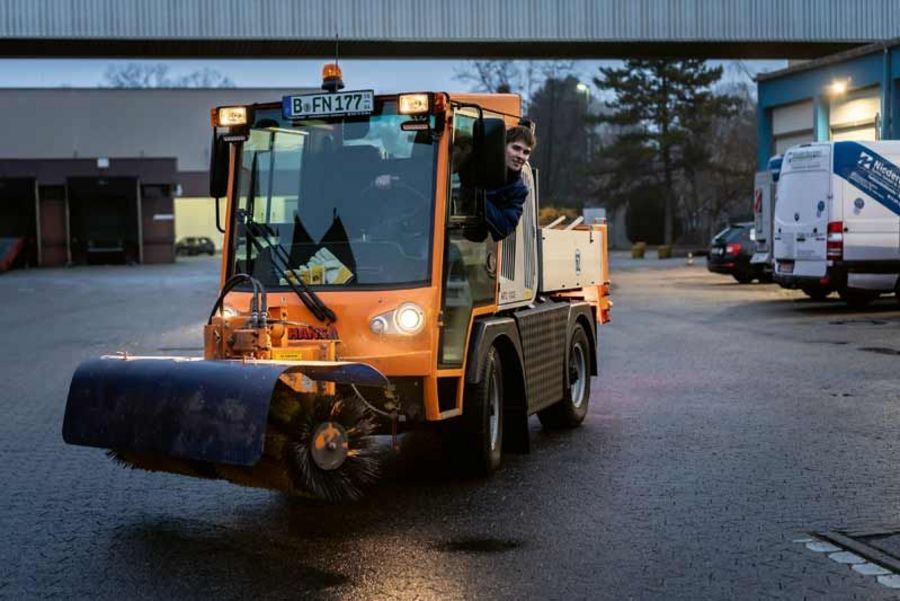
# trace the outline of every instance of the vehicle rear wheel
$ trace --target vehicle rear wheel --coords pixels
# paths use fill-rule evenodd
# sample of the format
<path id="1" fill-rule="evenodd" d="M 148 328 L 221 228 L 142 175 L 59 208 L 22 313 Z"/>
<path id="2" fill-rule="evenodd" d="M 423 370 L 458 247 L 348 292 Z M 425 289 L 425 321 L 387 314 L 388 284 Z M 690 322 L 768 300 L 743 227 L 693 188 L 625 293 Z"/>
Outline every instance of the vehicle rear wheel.
<path id="1" fill-rule="evenodd" d="M 843 301 L 847 303 L 850 307 L 858 309 L 866 307 L 878 297 L 879 293 L 873 291 L 851 288 L 843 288 L 839 290 L 839 295 Z"/>
<path id="2" fill-rule="evenodd" d="M 450 434 L 454 437 L 453 450 L 459 455 L 465 474 L 475 476 L 485 476 L 496 470 L 501 463 L 503 430 L 503 377 L 501 360 L 496 348 L 492 347 L 489 352 L 482 371 L 480 382 L 467 387 L 465 395 L 463 414 L 458 430 Z"/>
<path id="3" fill-rule="evenodd" d="M 802 292 L 811 299 L 815 301 L 821 301 L 825 300 L 831 291 L 827 288 L 821 287 L 805 287 L 801 288 Z"/>
<path id="4" fill-rule="evenodd" d="M 577 326 L 573 332 L 569 346 L 568 361 L 566 368 L 568 385 L 564 392 L 563 400 L 537 413 L 543 428 L 550 429 L 573 428 L 581 424 L 587 414 L 590 397 L 590 380 L 591 376 L 589 367 L 590 349 L 587 336 L 582 326 Z"/>
<path id="5" fill-rule="evenodd" d="M 738 270 L 740 271 L 735 271 L 732 275 L 737 282 L 741 284 L 748 284 L 752 282 L 754 278 L 754 276 L 752 272 L 742 270 Z"/>

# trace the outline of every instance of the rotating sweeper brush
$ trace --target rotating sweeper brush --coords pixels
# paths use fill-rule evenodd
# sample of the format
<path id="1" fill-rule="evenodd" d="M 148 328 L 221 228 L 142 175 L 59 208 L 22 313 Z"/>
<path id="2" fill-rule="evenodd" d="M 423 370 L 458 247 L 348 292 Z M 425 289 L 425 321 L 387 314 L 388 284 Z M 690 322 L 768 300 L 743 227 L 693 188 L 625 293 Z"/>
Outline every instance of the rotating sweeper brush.
<path id="1" fill-rule="evenodd" d="M 282 383 L 276 386 L 269 413 L 263 455 L 255 466 L 238 466 L 117 450 L 107 451 L 110 457 L 122 466 L 153 471 L 162 471 L 202 478 L 225 479 L 242 485 L 275 489 L 295 495 L 308 496 L 336 503 L 361 499 L 366 486 L 377 480 L 379 473 L 379 451 L 372 436 L 375 425 L 370 411 L 356 397 L 340 398 L 322 395 L 297 395 Z"/>
<path id="2" fill-rule="evenodd" d="M 369 365 L 341 362 L 208 361 L 172 358 L 109 357 L 83 362 L 73 377 L 62 431 L 67 443 L 109 449 L 113 459 L 128 466 L 204 478 L 222 478 L 242 485 L 272 489 L 338 502 L 360 499 L 366 485 L 377 479 L 379 458 L 371 435 L 375 426 L 372 414 L 357 396 L 298 392 L 290 386 L 299 378 L 336 383 L 339 391 L 352 390 L 350 385 L 387 386 L 386 378 Z"/>

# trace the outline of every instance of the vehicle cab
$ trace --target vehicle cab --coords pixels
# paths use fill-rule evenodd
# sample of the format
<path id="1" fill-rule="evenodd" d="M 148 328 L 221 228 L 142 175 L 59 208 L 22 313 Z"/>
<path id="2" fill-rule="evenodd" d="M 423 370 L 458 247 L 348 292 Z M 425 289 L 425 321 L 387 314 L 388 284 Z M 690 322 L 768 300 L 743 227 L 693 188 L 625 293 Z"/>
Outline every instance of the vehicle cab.
<path id="1" fill-rule="evenodd" d="M 289 324 L 282 342 L 273 349 L 271 359 L 316 358 L 366 362 L 390 377 L 412 404 L 404 412 L 425 419 L 441 419 L 461 414 L 466 348 L 473 317 L 497 311 L 500 245 L 489 238 L 473 236 L 483 216 L 484 189 L 505 182 L 505 127 L 519 123 L 520 99 L 514 95 L 450 95 L 440 92 L 376 95 L 372 90 L 334 91 L 289 96 L 270 103 L 215 109 L 211 194 L 228 200 L 219 216 L 225 235 L 222 269 L 222 283 L 235 273 L 246 273 L 260 281 Z M 337 357 L 310 357 L 308 340 L 338 339 Z M 250 297 L 248 292 L 228 297 L 235 311 L 246 311 Z"/>

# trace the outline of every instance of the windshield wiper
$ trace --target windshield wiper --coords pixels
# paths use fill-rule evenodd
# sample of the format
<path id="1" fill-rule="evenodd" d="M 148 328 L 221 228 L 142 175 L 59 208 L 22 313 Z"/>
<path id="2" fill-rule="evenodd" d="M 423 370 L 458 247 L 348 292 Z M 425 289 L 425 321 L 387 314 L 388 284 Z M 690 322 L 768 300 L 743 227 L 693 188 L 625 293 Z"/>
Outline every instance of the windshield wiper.
<path id="1" fill-rule="evenodd" d="M 237 219 L 244 224 L 245 235 L 250 243 L 247 247 L 247 263 L 250 263 L 250 246 L 255 247 L 258 257 L 264 249 L 268 249 L 272 265 L 277 271 L 278 278 L 285 280 L 289 286 L 302 302 L 319 321 L 328 324 L 337 322 L 337 315 L 321 299 L 318 295 L 305 284 L 300 277 L 290 278 L 287 273 L 290 263 L 290 258 L 280 243 L 275 243 L 269 238 L 269 234 L 275 235 L 268 226 L 253 222 L 251 216 L 255 204 L 258 170 L 257 153 L 254 153 L 251 168 L 247 204 L 248 211 L 238 210 Z"/>
<path id="2" fill-rule="evenodd" d="M 278 243 L 272 241 L 268 236 L 272 233 L 266 225 L 252 222 L 248 216 L 244 215 L 245 235 L 256 250 L 258 259 L 264 250 L 268 250 L 272 265 L 276 270 L 279 279 L 283 279 L 303 303 L 318 320 L 328 324 L 336 322 L 338 317 L 300 277 L 288 277 L 290 259 L 284 248 Z"/>
<path id="3" fill-rule="evenodd" d="M 300 277 L 288 278 L 288 271 L 294 272 L 289 268 L 290 258 L 283 246 L 271 240 L 267 234 L 267 226 L 248 220 L 244 221 L 244 234 L 256 250 L 257 260 L 264 250 L 268 250 L 270 258 L 279 278 L 284 280 L 306 307 L 319 321 L 330 324 L 337 321 L 337 315 Z"/>

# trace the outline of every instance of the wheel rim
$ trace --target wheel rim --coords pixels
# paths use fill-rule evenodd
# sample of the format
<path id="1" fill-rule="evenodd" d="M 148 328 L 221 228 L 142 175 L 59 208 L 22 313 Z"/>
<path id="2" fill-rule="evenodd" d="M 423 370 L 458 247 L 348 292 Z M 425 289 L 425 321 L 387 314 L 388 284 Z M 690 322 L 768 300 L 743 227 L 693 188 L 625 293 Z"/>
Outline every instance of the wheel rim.
<path id="1" fill-rule="evenodd" d="M 490 414 L 489 418 L 490 432 L 490 445 L 492 451 L 496 449 L 499 435 L 499 423 L 500 383 L 493 371 L 490 376 L 491 380 L 489 390 L 489 406 Z"/>
<path id="2" fill-rule="evenodd" d="M 584 351 L 580 343 L 576 343 L 570 352 L 569 367 L 570 395 L 572 403 L 575 408 L 580 408 L 584 400 L 585 389 L 587 378 L 585 377 L 586 367 L 586 361 Z"/>

